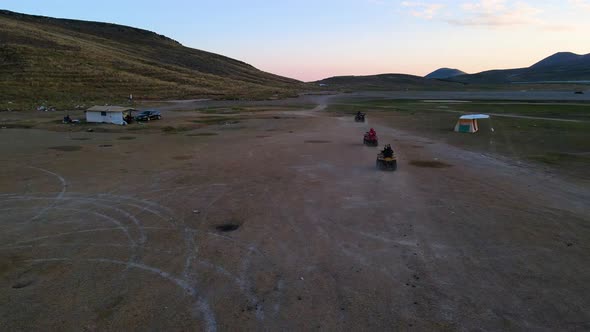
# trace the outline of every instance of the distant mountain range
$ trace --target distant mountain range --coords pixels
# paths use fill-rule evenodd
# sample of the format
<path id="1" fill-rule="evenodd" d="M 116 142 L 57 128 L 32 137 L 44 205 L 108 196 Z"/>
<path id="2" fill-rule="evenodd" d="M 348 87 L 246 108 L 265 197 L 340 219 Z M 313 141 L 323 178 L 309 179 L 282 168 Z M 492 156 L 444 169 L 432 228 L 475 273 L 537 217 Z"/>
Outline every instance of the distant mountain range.
<path id="1" fill-rule="evenodd" d="M 439 69 L 423 77 L 400 74 L 386 74 L 363 76 L 339 76 L 329 78 L 314 82 L 329 89 L 360 90 L 403 90 L 407 89 L 418 90 L 438 90 L 447 89 L 451 90 L 464 89 L 476 89 L 480 86 L 484 85 L 488 88 L 495 86 L 501 88 L 507 84 L 524 83 L 534 84 L 539 83 L 561 83 L 565 84 L 572 83 L 590 83 L 590 54 L 584 55 L 578 55 L 573 53 L 561 52 L 553 55 L 527 68 L 487 71 L 475 74 L 468 74 L 458 69 L 444 68 Z"/>
<path id="2" fill-rule="evenodd" d="M 418 90 L 432 90 L 445 89 L 462 86 L 463 84 L 452 82 L 447 82 L 440 80 L 428 79 L 418 76 L 399 74 L 379 74 L 381 75 L 357 76 L 338 76 L 325 79 L 315 82 L 321 86 L 330 89 L 359 90 L 403 90 L 407 89 Z"/>
<path id="3" fill-rule="evenodd" d="M 590 54 L 580 55 L 568 52 L 560 52 L 546 58 L 527 68 L 523 68 L 502 70 L 491 70 L 475 74 L 447 75 L 455 73 L 445 68 L 436 71 L 426 76 L 426 78 L 437 79 L 442 79 L 450 81 L 473 84 L 495 84 L 518 83 L 546 83 L 557 82 L 561 83 L 572 82 L 590 82 Z"/>

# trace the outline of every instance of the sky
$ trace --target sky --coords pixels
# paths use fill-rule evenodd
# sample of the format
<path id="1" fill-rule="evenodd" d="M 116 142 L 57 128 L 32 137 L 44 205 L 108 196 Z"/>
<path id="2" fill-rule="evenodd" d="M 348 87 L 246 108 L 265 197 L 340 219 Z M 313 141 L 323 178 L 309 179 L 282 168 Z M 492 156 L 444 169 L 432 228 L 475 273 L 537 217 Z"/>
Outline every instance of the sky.
<path id="1" fill-rule="evenodd" d="M 186 46 L 221 54 L 247 62 L 262 70 L 305 81 L 311 81 L 338 75 L 368 75 L 384 73 L 403 73 L 423 76 L 441 67 L 455 68 L 471 73 L 487 70 L 526 67 L 556 52 L 567 51 L 583 54 L 590 53 L 590 0 L 524 0 L 520 1 L 498 0 L 457 1 L 439 0 L 394 1 L 390 0 L 247 0 L 169 0 L 165 1 L 145 0 L 103 0 L 99 1 L 59 0 L 0 0 L 0 8 L 30 14 L 105 22 L 127 25 L 150 30 L 177 40 Z"/>

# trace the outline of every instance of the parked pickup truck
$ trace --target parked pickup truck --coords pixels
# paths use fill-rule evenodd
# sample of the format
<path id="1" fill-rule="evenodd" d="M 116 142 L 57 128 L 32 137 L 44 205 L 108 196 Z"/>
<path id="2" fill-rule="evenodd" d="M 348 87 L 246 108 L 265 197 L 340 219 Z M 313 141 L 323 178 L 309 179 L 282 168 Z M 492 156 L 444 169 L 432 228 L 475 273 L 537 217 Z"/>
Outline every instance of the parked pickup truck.
<path id="1" fill-rule="evenodd" d="M 158 120 L 162 118 L 160 111 L 150 110 L 146 110 L 148 111 L 143 111 L 137 115 L 135 116 L 135 120 L 138 121 L 149 121 L 154 119 Z"/>

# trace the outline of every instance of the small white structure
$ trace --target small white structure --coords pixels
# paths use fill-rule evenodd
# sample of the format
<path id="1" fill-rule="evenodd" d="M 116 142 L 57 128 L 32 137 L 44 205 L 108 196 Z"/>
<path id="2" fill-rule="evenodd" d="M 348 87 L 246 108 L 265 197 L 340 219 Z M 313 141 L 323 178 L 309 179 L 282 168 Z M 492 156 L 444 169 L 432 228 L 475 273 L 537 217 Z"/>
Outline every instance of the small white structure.
<path id="1" fill-rule="evenodd" d="M 474 114 L 468 115 L 461 116 L 456 125 L 454 131 L 464 133 L 475 133 L 479 131 L 478 120 L 485 119 L 489 119 L 490 117 L 489 115 L 481 114 Z"/>
<path id="2" fill-rule="evenodd" d="M 86 122 L 91 123 L 110 123 L 120 125 L 127 125 L 125 119 L 127 116 L 131 116 L 131 112 L 135 110 L 127 107 L 113 106 L 96 106 L 89 108 L 86 112 Z"/>

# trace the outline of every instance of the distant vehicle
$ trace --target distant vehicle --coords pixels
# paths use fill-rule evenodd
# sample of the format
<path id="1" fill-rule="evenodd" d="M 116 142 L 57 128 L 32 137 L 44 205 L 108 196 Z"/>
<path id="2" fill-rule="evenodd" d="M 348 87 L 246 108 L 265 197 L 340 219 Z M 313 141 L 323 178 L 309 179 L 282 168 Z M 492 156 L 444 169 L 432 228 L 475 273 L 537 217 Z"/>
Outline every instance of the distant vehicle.
<path id="1" fill-rule="evenodd" d="M 160 111 L 150 110 L 146 111 L 143 111 L 137 115 L 135 116 L 135 120 L 138 121 L 149 121 L 155 119 L 160 120 L 162 117 Z"/>
<path id="2" fill-rule="evenodd" d="M 576 91 L 575 94 L 584 94 L 584 92 L 582 91 Z"/>
<path id="3" fill-rule="evenodd" d="M 355 121 L 358 122 L 365 122 L 365 113 L 358 112 L 355 117 Z"/>

